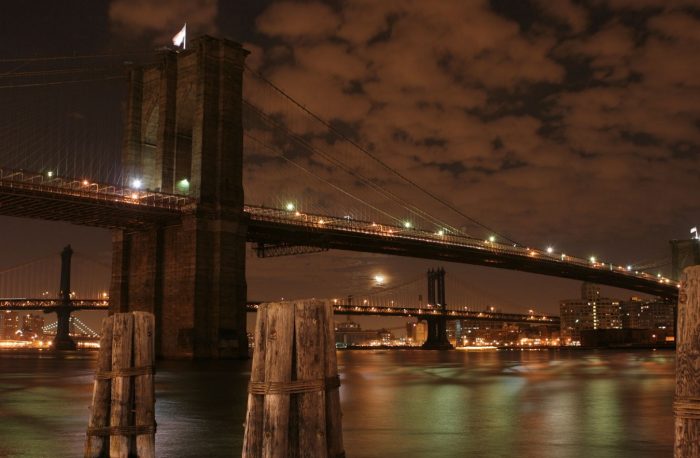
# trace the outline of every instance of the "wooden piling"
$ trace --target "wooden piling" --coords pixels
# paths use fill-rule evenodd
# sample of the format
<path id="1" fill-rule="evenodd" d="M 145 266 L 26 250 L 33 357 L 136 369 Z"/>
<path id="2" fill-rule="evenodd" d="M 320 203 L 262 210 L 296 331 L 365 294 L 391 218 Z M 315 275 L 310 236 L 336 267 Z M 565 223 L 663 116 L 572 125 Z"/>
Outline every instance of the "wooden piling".
<path id="1" fill-rule="evenodd" d="M 308 303 L 298 303 L 294 305 L 296 357 L 296 380 L 325 380 L 324 346 L 326 338 L 325 319 L 323 307 Z M 305 392 L 297 394 L 297 418 L 302 421 L 297 421 L 298 445 L 298 450 L 305 451 L 315 451 L 313 456 L 317 458 L 327 458 L 326 436 L 325 385 L 322 390 Z"/>
<path id="2" fill-rule="evenodd" d="M 135 425 L 155 425 L 155 414 L 154 407 L 155 403 L 154 380 L 154 375 L 151 369 L 154 364 L 155 353 L 154 340 L 155 330 L 154 315 L 143 312 L 133 312 L 134 320 L 134 367 L 142 367 L 147 369 L 143 373 L 135 376 L 134 387 Z M 137 434 L 136 439 L 136 452 L 138 457 L 155 457 L 155 434 Z"/>
<path id="3" fill-rule="evenodd" d="M 85 453 L 85 458 L 95 458 L 107 456 L 111 458 L 131 457 L 146 458 L 155 458 L 154 375 L 154 315 L 143 312 L 116 314 L 103 319 L 102 329 L 93 396 L 93 404 L 88 426 Z"/>
<path id="4" fill-rule="evenodd" d="M 294 308 L 284 303 L 274 303 L 269 305 L 267 312 L 268 316 L 268 330 L 267 334 L 268 344 L 265 357 L 265 382 L 276 385 L 280 387 L 287 386 L 291 380 L 294 315 Z M 290 397 L 287 393 L 270 391 L 264 396 L 263 407 L 263 458 L 285 458 L 287 454 Z"/>
<path id="5" fill-rule="evenodd" d="M 264 396 L 249 393 L 248 398 L 248 406 L 246 418 L 243 451 L 243 456 L 254 457 L 262 456 L 263 430 L 263 406 Z M 258 313 L 257 316 L 255 334 L 255 349 L 253 353 L 251 375 L 250 379 L 251 383 L 262 383 L 265 379 L 265 359 L 267 344 L 267 334 L 268 330 L 267 321 L 268 316 L 267 313 Z"/>
<path id="6" fill-rule="evenodd" d="M 248 458 L 296 457 L 335 458 L 343 457 L 342 438 L 333 316 L 330 306 L 317 301 L 294 302 L 262 304 L 258 310 L 252 370 L 243 451 L 243 457 Z"/>
<path id="7" fill-rule="evenodd" d="M 88 424 L 88 428 L 106 428 L 109 424 L 110 405 L 111 391 L 111 383 L 110 379 L 100 378 L 96 378 L 94 385 L 92 405 Z M 102 320 L 100 343 L 100 349 L 97 360 L 97 373 L 110 372 L 112 364 L 112 345 L 114 316 L 110 316 Z M 104 455 L 109 448 L 109 436 L 87 434 L 85 453 L 85 458 L 98 458 Z"/>
<path id="8" fill-rule="evenodd" d="M 340 403 L 339 383 L 337 364 L 337 355 L 335 349 L 335 324 L 332 306 L 324 307 L 325 325 L 325 337 L 327 353 L 324 359 L 325 367 L 325 377 L 328 382 L 326 392 L 326 425 L 328 449 L 328 456 L 331 458 L 336 458 L 344 456 L 344 448 L 342 434 L 342 415 Z"/>
<path id="9" fill-rule="evenodd" d="M 112 381 L 110 425 L 119 428 L 129 426 L 131 388 L 130 377 L 120 373 L 124 370 L 131 367 L 131 362 L 133 338 L 133 315 L 126 313 L 115 314 L 112 347 L 112 372 L 116 373 Z M 110 442 L 110 458 L 127 458 L 130 451 L 130 435 L 118 433 L 112 436 Z"/>
<path id="10" fill-rule="evenodd" d="M 692 266 L 685 269 L 681 277 L 681 283 L 679 292 L 676 351 L 676 389 L 674 406 L 675 418 L 675 435 L 674 458 L 694 458 L 700 456 L 700 266 Z"/>

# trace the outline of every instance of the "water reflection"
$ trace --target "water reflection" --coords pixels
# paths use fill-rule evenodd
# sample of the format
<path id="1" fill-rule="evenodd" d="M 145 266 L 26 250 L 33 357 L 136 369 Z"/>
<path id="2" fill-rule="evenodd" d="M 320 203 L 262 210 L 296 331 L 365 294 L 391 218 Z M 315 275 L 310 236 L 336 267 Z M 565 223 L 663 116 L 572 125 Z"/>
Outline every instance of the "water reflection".
<path id="1" fill-rule="evenodd" d="M 341 353 L 340 361 L 346 381 L 344 388 L 344 429 L 348 452 L 353 451 L 352 456 L 491 457 L 622 457 L 668 457 L 672 452 L 673 432 L 671 407 L 674 387 L 674 360 L 672 352 L 602 352 L 598 353 L 541 351 L 467 352 L 399 352 L 367 355 L 361 352 Z"/>
<path id="2" fill-rule="evenodd" d="M 674 387 L 674 352 L 589 352 L 573 351 L 424 352 L 418 351 L 347 351 L 339 353 L 345 445 L 348 457 L 544 457 L 670 457 L 673 440 L 672 402 Z M 70 457 L 81 456 L 91 394 L 93 359 L 40 357 L 0 353 L 0 457 Z M 158 366 L 156 415 L 158 420 L 157 451 L 162 457 L 240 456 L 250 362 L 231 361 L 214 363 L 164 362 Z"/>

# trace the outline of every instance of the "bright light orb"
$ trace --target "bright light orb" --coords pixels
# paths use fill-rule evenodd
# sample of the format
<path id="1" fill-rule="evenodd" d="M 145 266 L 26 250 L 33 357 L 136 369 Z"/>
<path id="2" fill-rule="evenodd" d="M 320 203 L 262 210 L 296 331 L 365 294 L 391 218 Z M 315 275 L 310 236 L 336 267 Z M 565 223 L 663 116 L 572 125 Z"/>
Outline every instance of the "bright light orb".
<path id="1" fill-rule="evenodd" d="M 53 177 L 54 173 L 53 171 L 49 171 L 48 170 L 47 175 L 49 178 Z"/>
<path id="2" fill-rule="evenodd" d="M 597 259 L 596 258 L 595 256 L 592 256 L 589 258 L 590 262 L 595 264 Z"/>
<path id="3" fill-rule="evenodd" d="M 285 207 L 287 211 L 293 211 L 295 210 L 295 206 L 294 203 L 290 202 L 288 202 Z"/>
<path id="4" fill-rule="evenodd" d="M 546 248 L 546 252 L 549 254 L 553 253 L 553 247 L 549 246 Z"/>
<path id="5" fill-rule="evenodd" d="M 490 235 L 488 239 L 491 243 L 495 242 L 496 238 L 495 236 L 491 235 L 491 237 Z"/>
<path id="6" fill-rule="evenodd" d="M 376 284 L 380 285 L 384 284 L 386 279 L 384 275 L 380 274 L 376 274 L 373 278 Z"/>
<path id="7" fill-rule="evenodd" d="M 439 236 L 443 236 L 445 232 L 443 232 L 445 231 L 441 229 L 437 231 L 437 235 Z"/>
<path id="8" fill-rule="evenodd" d="M 131 181 L 131 187 L 135 189 L 139 189 L 141 188 L 143 184 L 141 179 L 136 178 Z"/>
<path id="9" fill-rule="evenodd" d="M 403 223 L 404 227 L 408 229 L 412 227 L 411 223 L 408 221 L 406 221 Z"/>

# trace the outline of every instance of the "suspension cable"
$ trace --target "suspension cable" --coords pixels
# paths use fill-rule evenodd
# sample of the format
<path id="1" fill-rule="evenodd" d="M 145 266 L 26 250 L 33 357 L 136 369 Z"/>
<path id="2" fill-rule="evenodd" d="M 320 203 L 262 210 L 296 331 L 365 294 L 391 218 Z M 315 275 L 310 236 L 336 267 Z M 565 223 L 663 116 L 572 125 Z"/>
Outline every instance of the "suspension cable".
<path id="1" fill-rule="evenodd" d="M 353 140 L 348 137 L 309 109 L 294 99 L 284 91 L 259 73 L 251 68 L 247 65 L 244 66 L 247 70 L 269 85 L 287 99 L 322 124 L 332 132 L 352 145 L 384 168 L 446 207 L 450 209 L 462 217 L 512 243 L 519 245 L 509 237 L 499 233 L 464 213 L 449 202 L 441 198 L 418 184 L 393 168 Z"/>

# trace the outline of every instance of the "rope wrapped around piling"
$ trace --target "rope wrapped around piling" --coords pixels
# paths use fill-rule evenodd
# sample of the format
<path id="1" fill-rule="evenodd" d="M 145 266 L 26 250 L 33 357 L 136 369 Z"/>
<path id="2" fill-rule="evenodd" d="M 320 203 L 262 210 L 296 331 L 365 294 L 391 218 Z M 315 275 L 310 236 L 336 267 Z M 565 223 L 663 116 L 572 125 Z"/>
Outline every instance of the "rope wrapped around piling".
<path id="1" fill-rule="evenodd" d="M 250 381 L 248 389 L 249 393 L 258 395 L 279 394 L 297 394 L 329 390 L 337 388 L 341 385 L 338 375 L 335 376 L 312 380 L 298 380 L 287 382 L 256 382 Z"/>
<path id="2" fill-rule="evenodd" d="M 91 427 L 87 429 L 87 436 L 130 436 L 151 434 L 155 434 L 156 430 L 156 425 L 139 425 L 137 426 L 122 426 L 100 427 Z"/>
<path id="3" fill-rule="evenodd" d="M 154 366 L 150 365 L 149 366 L 145 366 L 129 368 L 119 369 L 112 371 L 107 371 L 97 372 L 95 376 L 95 380 L 105 380 L 112 379 L 116 377 L 122 377 L 143 375 L 154 374 L 155 372 Z"/>
<path id="4" fill-rule="evenodd" d="M 691 419 L 700 419 L 700 398 L 696 397 L 676 397 L 675 401 L 673 405 L 676 417 L 686 418 Z"/>

